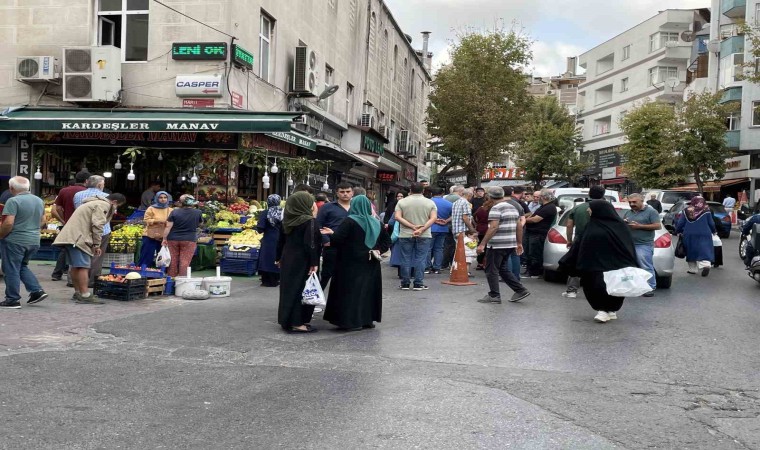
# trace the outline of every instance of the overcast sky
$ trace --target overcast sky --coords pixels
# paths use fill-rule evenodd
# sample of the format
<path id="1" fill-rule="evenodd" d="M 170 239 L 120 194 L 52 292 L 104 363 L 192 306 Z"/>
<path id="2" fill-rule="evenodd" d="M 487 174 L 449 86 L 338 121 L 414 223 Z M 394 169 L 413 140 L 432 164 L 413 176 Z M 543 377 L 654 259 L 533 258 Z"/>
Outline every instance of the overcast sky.
<path id="1" fill-rule="evenodd" d="M 432 31 L 430 49 L 435 53 L 433 62 L 434 68 L 447 60 L 447 45 L 455 35 L 455 31 L 468 27 L 483 29 L 491 28 L 501 19 L 509 26 L 515 20 L 535 42 L 534 49 L 533 73 L 538 76 L 557 75 L 565 71 L 567 56 L 576 56 L 651 17 L 664 9 L 709 7 L 710 0 L 384 0 L 405 32 L 413 36 L 413 46 L 421 49 L 421 31 Z"/>

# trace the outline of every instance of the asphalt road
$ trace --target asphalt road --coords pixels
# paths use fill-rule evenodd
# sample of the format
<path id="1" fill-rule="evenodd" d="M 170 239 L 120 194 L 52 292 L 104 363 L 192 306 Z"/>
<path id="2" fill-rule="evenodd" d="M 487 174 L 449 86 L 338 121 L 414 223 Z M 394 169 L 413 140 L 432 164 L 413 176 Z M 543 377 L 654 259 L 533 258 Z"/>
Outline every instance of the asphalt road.
<path id="1" fill-rule="evenodd" d="M 376 329 L 351 333 L 333 331 L 331 325 L 315 319 L 320 332 L 308 335 L 285 335 L 276 323 L 277 290 L 258 287 L 252 280 L 235 279 L 233 298 L 200 302 L 146 300 L 129 305 L 112 302 L 102 307 L 70 304 L 63 293 L 40 305 L 0 315 L 0 402 L 3 424 L 0 428 L 0 448 L 137 448 L 670 448 L 729 449 L 760 448 L 760 359 L 758 349 L 760 286 L 746 275 L 736 253 L 737 236 L 725 242 L 725 266 L 705 278 L 686 274 L 685 262 L 679 261 L 672 289 L 659 291 L 654 298 L 627 299 L 617 321 L 604 324 L 593 323 L 593 312 L 581 295 L 573 301 L 559 296 L 565 287 L 540 280 L 525 281 L 533 294 L 520 304 L 484 305 L 474 301 L 486 292 L 482 271 L 476 274 L 477 286 L 456 288 L 440 284 L 441 277 L 426 279 L 432 289 L 424 292 L 398 292 L 394 269 L 385 270 L 384 318 Z"/>

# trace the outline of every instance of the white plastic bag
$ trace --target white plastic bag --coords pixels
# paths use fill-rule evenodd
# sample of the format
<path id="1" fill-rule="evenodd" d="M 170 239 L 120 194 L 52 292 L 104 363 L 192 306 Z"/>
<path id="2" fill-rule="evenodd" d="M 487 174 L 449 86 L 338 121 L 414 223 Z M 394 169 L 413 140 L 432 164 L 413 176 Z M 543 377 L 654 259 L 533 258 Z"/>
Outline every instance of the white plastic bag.
<path id="1" fill-rule="evenodd" d="M 465 254 L 465 258 L 477 258 L 477 240 L 471 238 L 465 235 L 464 240 L 465 248 L 464 246 Z M 474 242 L 474 247 L 473 245 Z"/>
<path id="2" fill-rule="evenodd" d="M 652 290 L 648 283 L 648 279 L 652 278 L 652 274 L 645 270 L 634 267 L 628 267 L 626 268 L 604 272 L 603 275 L 608 295 L 620 297 L 638 297 Z"/>
<path id="3" fill-rule="evenodd" d="M 720 238 L 716 235 L 712 235 L 713 246 L 716 247 L 722 247 L 722 242 Z"/>
<path id="4" fill-rule="evenodd" d="M 171 263 L 171 255 L 169 250 L 167 246 L 162 246 L 156 258 L 156 266 L 160 268 L 163 267 L 168 267 Z"/>
<path id="5" fill-rule="evenodd" d="M 326 307 L 326 299 L 323 291 L 321 287 L 319 279 L 315 272 L 307 279 L 305 288 L 302 294 L 302 304 L 322 307 Z"/>

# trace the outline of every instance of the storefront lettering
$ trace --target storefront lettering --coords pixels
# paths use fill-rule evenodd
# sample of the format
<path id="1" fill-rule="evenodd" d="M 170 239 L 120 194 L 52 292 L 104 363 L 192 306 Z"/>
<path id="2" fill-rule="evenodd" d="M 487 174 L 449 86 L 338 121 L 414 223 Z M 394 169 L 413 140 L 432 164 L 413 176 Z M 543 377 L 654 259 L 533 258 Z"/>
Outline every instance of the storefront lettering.
<path id="1" fill-rule="evenodd" d="M 216 130 L 220 124 L 217 123 L 208 123 L 210 124 L 202 123 L 166 123 L 166 130 Z"/>
<path id="2" fill-rule="evenodd" d="M 120 123 L 116 122 L 112 123 L 77 123 L 63 122 L 60 127 L 64 130 L 150 130 L 150 124 L 146 123 Z"/>
<path id="3" fill-rule="evenodd" d="M 27 133 L 20 133 L 18 137 L 18 158 L 17 175 L 29 177 L 30 173 L 30 144 Z"/>
<path id="4" fill-rule="evenodd" d="M 362 149 L 375 154 L 382 155 L 384 154 L 384 147 L 382 143 L 374 139 L 368 135 L 364 135 L 362 142 Z"/>

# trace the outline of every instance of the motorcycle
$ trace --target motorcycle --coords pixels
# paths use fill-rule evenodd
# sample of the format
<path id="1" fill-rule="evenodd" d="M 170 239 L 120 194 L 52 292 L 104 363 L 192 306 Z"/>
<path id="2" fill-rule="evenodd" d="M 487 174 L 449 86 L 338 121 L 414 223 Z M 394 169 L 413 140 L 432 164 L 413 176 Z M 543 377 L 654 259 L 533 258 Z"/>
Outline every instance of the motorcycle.
<path id="1" fill-rule="evenodd" d="M 751 238 L 750 235 L 742 235 L 739 242 L 739 255 L 742 261 L 744 261 L 746 256 L 747 251 L 747 247 L 750 243 Z"/>

